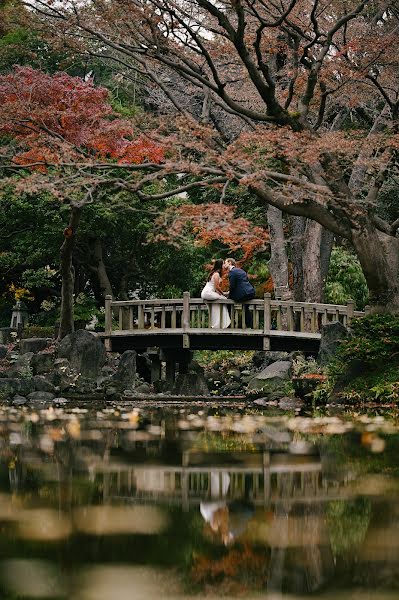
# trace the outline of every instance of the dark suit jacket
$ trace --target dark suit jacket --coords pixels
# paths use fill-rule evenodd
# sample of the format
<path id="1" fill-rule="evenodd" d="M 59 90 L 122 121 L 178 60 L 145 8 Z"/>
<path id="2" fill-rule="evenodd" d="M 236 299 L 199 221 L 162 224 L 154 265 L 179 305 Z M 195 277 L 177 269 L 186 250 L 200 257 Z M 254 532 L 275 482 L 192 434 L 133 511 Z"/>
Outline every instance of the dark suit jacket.
<path id="1" fill-rule="evenodd" d="M 233 300 L 238 302 L 244 300 L 253 298 L 255 295 L 255 290 L 249 281 L 247 274 L 244 270 L 240 268 L 235 267 L 230 270 L 229 275 L 229 298 Z"/>

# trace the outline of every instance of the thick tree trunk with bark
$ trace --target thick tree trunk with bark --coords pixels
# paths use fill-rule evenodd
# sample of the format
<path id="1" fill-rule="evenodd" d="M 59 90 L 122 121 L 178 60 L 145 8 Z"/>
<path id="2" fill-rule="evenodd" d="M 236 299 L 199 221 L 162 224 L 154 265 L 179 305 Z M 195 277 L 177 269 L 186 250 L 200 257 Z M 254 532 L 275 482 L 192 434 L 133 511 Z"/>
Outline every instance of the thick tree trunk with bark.
<path id="1" fill-rule="evenodd" d="M 352 241 L 363 270 L 370 293 L 370 305 L 372 313 L 384 313 L 399 314 L 399 238 L 387 235 L 377 230 L 371 224 L 366 224 L 364 228 L 355 230 L 352 235 Z"/>
<path id="2" fill-rule="evenodd" d="M 60 267 L 62 279 L 61 298 L 61 312 L 60 325 L 58 339 L 61 339 L 74 331 L 74 304 L 73 300 L 74 288 L 73 252 L 75 244 L 75 238 L 81 215 L 81 209 L 72 205 L 71 210 L 69 223 L 67 229 L 73 233 L 68 238 L 66 235 L 60 250 Z"/>
<path id="3" fill-rule="evenodd" d="M 304 236 L 303 269 L 303 280 L 305 301 L 310 302 L 321 302 L 323 289 L 321 271 L 321 248 L 322 226 L 315 221 L 307 220 Z"/>
<path id="4" fill-rule="evenodd" d="M 106 268 L 103 258 L 103 249 L 101 240 L 99 238 L 95 238 L 93 245 L 93 255 L 95 263 L 92 268 L 95 270 L 102 296 L 105 298 L 106 295 L 110 295 L 113 296 L 113 292 Z"/>
<path id="5" fill-rule="evenodd" d="M 293 292 L 295 300 L 301 302 L 307 301 L 322 302 L 324 299 L 325 285 L 328 273 L 330 259 L 334 235 L 317 223 L 295 215 L 292 219 L 291 236 L 291 257 L 293 272 Z"/>
<path id="6" fill-rule="evenodd" d="M 275 293 L 276 297 L 285 300 L 291 299 L 292 295 L 289 285 L 289 279 L 288 258 L 286 248 L 283 225 L 283 216 L 281 211 L 273 206 L 269 205 L 267 211 L 267 219 L 269 228 L 271 255 L 269 266 L 271 276 L 273 280 Z"/>

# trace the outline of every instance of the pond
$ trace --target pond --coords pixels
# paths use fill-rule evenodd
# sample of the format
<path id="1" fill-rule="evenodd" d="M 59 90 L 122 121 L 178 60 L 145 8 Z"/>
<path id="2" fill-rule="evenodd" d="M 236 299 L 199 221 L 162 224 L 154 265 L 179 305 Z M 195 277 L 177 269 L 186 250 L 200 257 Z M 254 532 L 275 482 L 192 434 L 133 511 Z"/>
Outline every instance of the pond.
<path id="1" fill-rule="evenodd" d="M 230 406 L 179 403 L 162 408 L 143 402 L 108 405 L 82 405 L 35 410 L 0 407 L 0 598 L 19 599 L 127 600 L 143 598 L 306 598 L 397 598 L 399 589 L 399 416 L 395 409 L 384 415 L 376 413 L 304 414 Z"/>

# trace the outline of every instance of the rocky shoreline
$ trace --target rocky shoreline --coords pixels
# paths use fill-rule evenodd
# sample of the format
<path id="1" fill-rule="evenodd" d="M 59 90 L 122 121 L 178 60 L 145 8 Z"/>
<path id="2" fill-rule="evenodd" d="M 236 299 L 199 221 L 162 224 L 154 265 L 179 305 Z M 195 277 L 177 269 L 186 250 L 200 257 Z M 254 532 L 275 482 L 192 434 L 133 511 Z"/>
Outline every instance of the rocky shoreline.
<path id="1" fill-rule="evenodd" d="M 168 387 L 165 380 L 151 383 L 151 359 L 146 353 L 137 354 L 134 350 L 128 350 L 121 354 L 107 353 L 101 340 L 94 334 L 85 330 L 79 330 L 58 342 L 48 338 L 30 338 L 7 344 L 0 344 L 0 401 L 17 406 L 44 406 L 65 404 L 71 400 L 93 398 L 105 400 L 144 398 L 192 397 L 246 399 L 260 405 L 273 403 L 292 406 L 302 401 L 296 395 L 291 381 L 296 360 L 305 360 L 300 352 L 253 352 L 247 361 L 223 362 L 202 366 L 195 359 L 190 362 L 187 372 L 178 375 L 173 385 Z M 324 353 L 328 346 L 331 352 L 332 338 L 338 334 L 330 331 L 322 341 L 321 348 Z"/>

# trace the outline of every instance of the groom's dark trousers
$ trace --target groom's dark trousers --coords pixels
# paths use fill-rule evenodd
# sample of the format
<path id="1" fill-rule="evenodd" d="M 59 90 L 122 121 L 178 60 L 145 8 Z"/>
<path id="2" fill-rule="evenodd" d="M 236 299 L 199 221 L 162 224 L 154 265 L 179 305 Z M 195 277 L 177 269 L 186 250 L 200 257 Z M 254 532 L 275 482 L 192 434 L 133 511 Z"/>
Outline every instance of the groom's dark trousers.
<path id="1" fill-rule="evenodd" d="M 249 281 L 247 273 L 242 269 L 234 266 L 229 273 L 229 298 L 237 302 L 242 303 L 252 299 L 255 297 L 255 290 Z M 248 305 L 244 304 L 245 320 L 246 327 L 253 328 L 253 317 Z"/>

